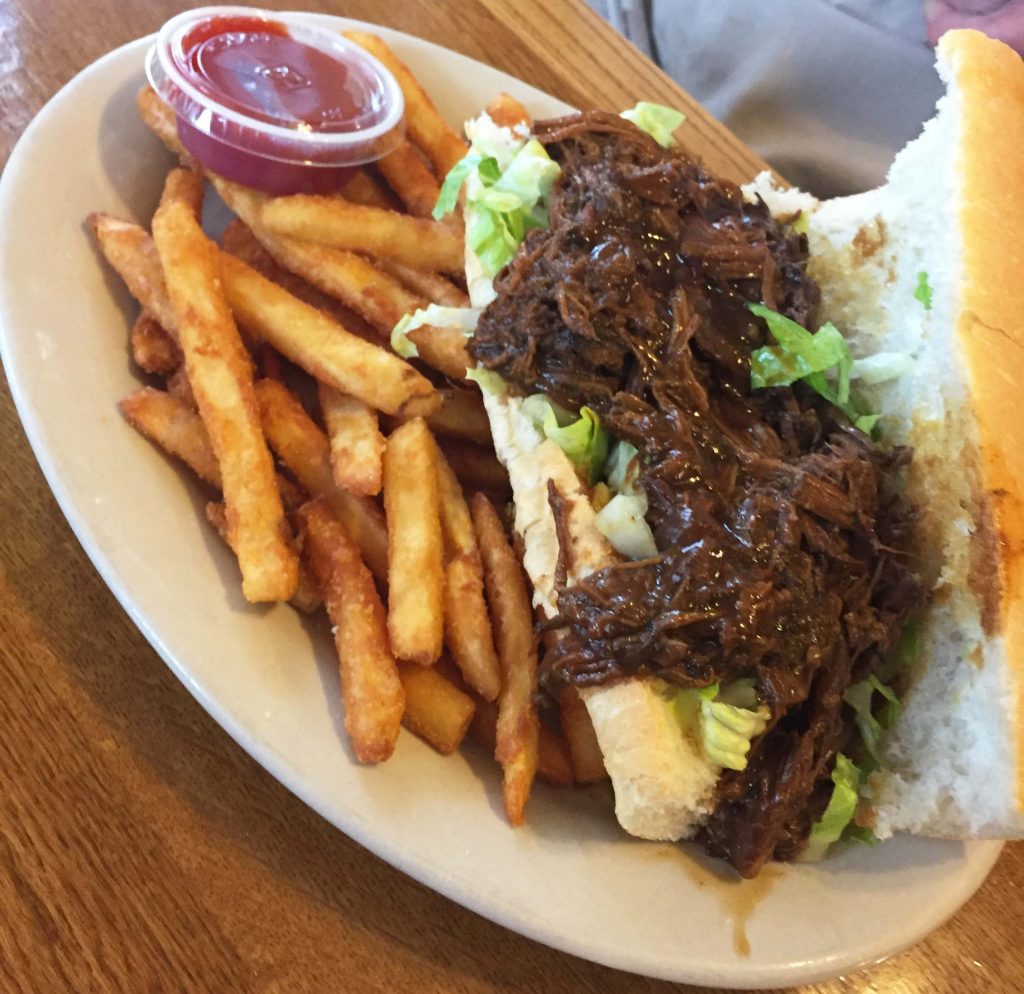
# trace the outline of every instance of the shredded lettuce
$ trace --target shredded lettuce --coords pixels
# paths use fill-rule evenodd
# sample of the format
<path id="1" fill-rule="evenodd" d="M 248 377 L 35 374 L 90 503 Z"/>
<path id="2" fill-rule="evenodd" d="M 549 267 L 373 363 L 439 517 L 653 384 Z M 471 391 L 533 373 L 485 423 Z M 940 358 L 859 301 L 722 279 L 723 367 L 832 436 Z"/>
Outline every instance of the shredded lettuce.
<path id="1" fill-rule="evenodd" d="M 555 442 L 591 485 L 597 482 L 604 467 L 608 455 L 609 437 L 598 416 L 591 408 L 585 406 L 580 409 L 579 416 L 574 418 L 572 414 L 542 395 L 538 394 L 525 398 L 521 410 L 523 415 L 531 419 L 547 438 Z"/>
<path id="2" fill-rule="evenodd" d="M 914 296 L 922 305 L 926 311 L 930 311 L 932 307 L 933 292 L 929 282 L 928 274 L 925 270 L 917 273 L 917 284 L 914 292 Z"/>
<path id="3" fill-rule="evenodd" d="M 865 386 L 872 386 L 898 378 L 911 370 L 916 362 L 908 352 L 880 352 L 871 356 L 854 360 L 850 378 Z"/>
<path id="4" fill-rule="evenodd" d="M 674 703 L 677 717 L 684 729 L 695 731 L 707 760 L 719 766 L 739 771 L 745 770 L 752 740 L 765 730 L 769 716 L 768 708 L 756 706 L 756 696 L 752 682 L 739 680 L 722 688 L 717 683 L 704 688 L 680 690 L 677 694 Z M 730 701 L 745 701 L 751 706 L 741 706 Z"/>
<path id="5" fill-rule="evenodd" d="M 875 674 L 871 674 L 865 679 L 850 686 L 843 695 L 843 699 L 854 711 L 856 723 L 863 742 L 866 754 L 866 764 L 871 771 L 882 766 L 878 751 L 878 744 L 882 732 L 892 727 L 901 712 L 899 700 L 893 689 L 881 682 Z M 875 708 L 874 697 L 877 692 L 881 697 L 879 708 Z"/>
<path id="6" fill-rule="evenodd" d="M 898 668 L 904 671 L 912 671 L 916 666 L 920 658 L 923 646 L 922 637 L 922 627 L 920 621 L 913 620 L 904 624 L 894 652 L 895 661 Z"/>
<path id="7" fill-rule="evenodd" d="M 518 150 L 501 176 L 493 180 L 479 172 L 480 189 L 467 195 L 467 207 L 471 208 L 466 236 L 469 247 L 478 256 L 486 273 L 492 277 L 511 260 L 529 229 L 548 226 L 547 212 L 543 202 L 560 171 L 558 164 L 551 160 L 543 146 L 535 139 L 531 139 Z"/>
<path id="8" fill-rule="evenodd" d="M 465 378 L 478 384 L 483 392 L 495 395 L 503 395 L 507 390 L 507 383 L 499 374 L 493 371 L 480 367 L 467 369 Z"/>
<path id="9" fill-rule="evenodd" d="M 638 489 L 636 482 L 639 471 L 638 449 L 634 445 L 619 439 L 612 447 L 606 466 L 606 478 L 609 488 L 617 493 L 632 494 L 636 493 Z"/>
<path id="10" fill-rule="evenodd" d="M 469 153 L 452 167 L 446 176 L 441 186 L 438 199 L 432 211 L 433 219 L 439 220 L 456 209 L 460 190 L 470 175 L 480 169 L 485 157 L 475 153 Z M 491 159 L 495 167 L 498 164 Z"/>
<path id="11" fill-rule="evenodd" d="M 469 216 L 466 232 L 467 243 L 477 256 L 484 271 L 489 278 L 493 278 L 503 265 L 512 258 L 520 242 L 502 217 L 492 210 L 475 211 Z"/>
<path id="12" fill-rule="evenodd" d="M 412 315 L 406 314 L 393 328 L 390 338 L 390 343 L 394 352 L 405 359 L 419 356 L 418 347 L 407 337 L 412 321 Z"/>
<path id="13" fill-rule="evenodd" d="M 755 350 L 751 360 L 753 388 L 789 385 L 801 379 L 811 381 L 817 375 L 835 368 L 841 381 L 835 392 L 837 396 L 848 393 L 853 361 L 843 336 L 831 322 L 827 322 L 813 334 L 794 321 L 760 304 L 747 304 L 748 309 L 766 322 L 772 335 L 779 344 Z"/>
<path id="14" fill-rule="evenodd" d="M 396 353 L 405 358 L 411 358 L 419 355 L 417 347 L 408 337 L 409 332 L 424 326 L 439 327 L 454 327 L 460 329 L 466 337 L 473 336 L 482 309 L 467 307 L 448 307 L 431 303 L 426 307 L 403 316 L 395 326 L 391 335 L 391 346 Z"/>
<path id="15" fill-rule="evenodd" d="M 768 714 L 766 707 L 754 711 L 719 702 L 701 699 L 701 720 L 702 744 L 707 757 L 712 761 L 728 769 L 745 770 L 752 739 L 763 732 L 767 724 Z"/>
<path id="16" fill-rule="evenodd" d="M 757 701 L 756 682 L 751 678 L 737 678 L 720 689 L 716 698 L 720 702 L 739 708 L 744 708 L 752 711 L 757 709 Z"/>
<path id="17" fill-rule="evenodd" d="M 595 524 L 618 553 L 631 560 L 647 559 L 657 555 L 657 549 L 651 529 L 645 518 L 648 507 L 647 492 L 638 484 L 639 460 L 637 447 L 619 439 L 612 446 L 605 468 L 605 476 L 608 488 L 615 494 L 597 514 Z"/>
<path id="18" fill-rule="evenodd" d="M 548 194 L 552 185 L 561 173 L 560 166 L 551 159 L 543 145 L 536 138 L 531 138 L 518 150 L 500 176 L 480 197 L 480 203 L 491 204 L 497 209 L 505 211 L 526 208 L 531 209 L 542 201 Z M 504 198 L 495 202 L 494 197 Z"/>
<path id="19" fill-rule="evenodd" d="M 511 260 L 529 229 L 547 226 L 546 197 L 561 171 L 538 140 L 525 138 L 497 125 L 485 114 L 465 126 L 472 143 L 470 152 L 451 169 L 445 179 L 433 212 L 434 219 L 439 219 L 455 209 L 461 188 L 466 185 L 467 225 L 466 237 L 468 246 L 477 257 L 486 275 L 492 277 Z"/>
<path id="20" fill-rule="evenodd" d="M 700 704 L 702 700 L 714 700 L 720 690 L 719 682 L 703 688 L 688 688 L 676 690 L 672 699 L 676 717 L 684 731 L 691 732 L 699 736 Z"/>
<path id="21" fill-rule="evenodd" d="M 851 397 L 850 384 L 854 370 L 854 361 L 843 336 L 831 322 L 827 322 L 813 334 L 794 321 L 760 304 L 747 303 L 747 307 L 754 314 L 764 320 L 778 345 L 763 347 L 754 351 L 751 357 L 751 384 L 754 389 L 790 385 L 800 379 L 845 414 L 855 426 L 866 433 L 871 433 L 880 415 L 861 412 Z M 825 373 L 833 374 L 831 380 Z"/>
<path id="22" fill-rule="evenodd" d="M 834 787 L 830 800 L 822 816 L 812 827 L 806 847 L 800 854 L 800 861 L 815 861 L 821 859 L 831 844 L 839 840 L 852 821 L 858 802 L 861 772 L 849 758 L 839 752 L 831 777 Z"/>
<path id="23" fill-rule="evenodd" d="M 685 119 L 685 115 L 681 112 L 665 106 L 641 100 L 631 109 L 621 112 L 620 116 L 631 122 L 650 135 L 661 145 L 667 149 L 675 144 L 673 133 Z"/>
<path id="24" fill-rule="evenodd" d="M 849 839 L 856 842 L 873 847 L 879 844 L 880 841 L 871 828 L 857 825 L 851 822 L 843 834 L 843 839 Z"/>
<path id="25" fill-rule="evenodd" d="M 646 493 L 632 495 L 621 493 L 614 496 L 600 509 L 595 518 L 595 525 L 619 554 L 630 560 L 639 560 L 655 557 L 658 552 L 652 532 L 646 520 L 647 504 Z"/>

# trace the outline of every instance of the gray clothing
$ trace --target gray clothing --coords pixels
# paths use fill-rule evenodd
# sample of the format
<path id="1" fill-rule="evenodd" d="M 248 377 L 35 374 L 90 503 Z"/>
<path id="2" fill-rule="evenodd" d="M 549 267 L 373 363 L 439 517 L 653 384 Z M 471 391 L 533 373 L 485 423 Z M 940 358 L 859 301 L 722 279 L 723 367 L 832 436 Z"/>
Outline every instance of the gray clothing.
<path id="1" fill-rule="evenodd" d="M 590 0 L 592 5 L 791 182 L 822 196 L 861 191 L 880 184 L 895 152 L 919 133 L 942 91 L 926 36 L 921 0 Z"/>

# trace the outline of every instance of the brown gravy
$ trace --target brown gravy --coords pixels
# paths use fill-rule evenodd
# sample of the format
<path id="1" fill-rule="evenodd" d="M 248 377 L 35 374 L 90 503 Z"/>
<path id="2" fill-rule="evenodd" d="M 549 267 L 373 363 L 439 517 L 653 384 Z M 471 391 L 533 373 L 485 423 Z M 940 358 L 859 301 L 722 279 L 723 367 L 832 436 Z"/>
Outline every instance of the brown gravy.
<path id="1" fill-rule="evenodd" d="M 697 888 L 714 894 L 732 926 L 733 950 L 739 958 L 750 958 L 751 946 L 747 931 L 748 923 L 775 884 L 786 872 L 786 864 L 772 863 L 765 866 L 757 877 L 750 879 L 742 878 L 726 864 L 708 859 L 693 846 L 667 844 L 643 846 L 639 849 L 648 858 L 674 864 L 680 868 Z"/>

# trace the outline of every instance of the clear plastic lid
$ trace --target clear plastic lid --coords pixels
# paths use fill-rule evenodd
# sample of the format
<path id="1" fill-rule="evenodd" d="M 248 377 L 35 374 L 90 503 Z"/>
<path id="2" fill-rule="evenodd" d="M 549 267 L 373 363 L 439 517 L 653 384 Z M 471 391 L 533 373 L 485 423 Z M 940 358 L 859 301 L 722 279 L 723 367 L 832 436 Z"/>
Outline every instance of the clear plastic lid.
<path id="1" fill-rule="evenodd" d="M 377 60 L 335 32 L 309 23 L 302 15 L 231 6 L 191 9 L 165 23 L 147 56 L 146 69 L 152 87 L 177 113 L 179 124 L 212 141 L 260 158 L 309 167 L 355 166 L 384 156 L 400 142 L 403 132 L 404 99 L 395 78 Z"/>

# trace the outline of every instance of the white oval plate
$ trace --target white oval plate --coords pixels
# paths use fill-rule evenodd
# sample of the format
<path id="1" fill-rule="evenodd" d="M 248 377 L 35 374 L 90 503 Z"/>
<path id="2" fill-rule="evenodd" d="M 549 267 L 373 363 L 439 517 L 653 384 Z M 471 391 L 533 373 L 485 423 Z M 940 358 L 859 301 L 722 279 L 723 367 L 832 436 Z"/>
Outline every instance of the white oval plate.
<path id="1" fill-rule="evenodd" d="M 370 770 L 355 764 L 344 737 L 335 656 L 324 625 L 307 625 L 287 606 L 259 610 L 242 601 L 235 563 L 202 518 L 203 496 L 190 479 L 120 420 L 114 403 L 138 385 L 125 345 L 135 305 L 98 255 L 82 223 L 90 211 L 103 210 L 149 223 L 169 159 L 133 110 L 148 38 L 110 53 L 81 73 L 53 98 L 24 133 L 0 181 L 0 337 L 4 366 L 25 428 L 47 480 L 84 549 L 130 616 L 186 687 L 235 740 L 280 781 L 344 832 L 398 868 L 488 918 L 549 945 L 615 967 L 675 981 L 748 988 L 808 983 L 872 963 L 910 944 L 949 917 L 980 885 L 1000 851 L 999 843 L 960 844 L 902 837 L 871 850 L 852 847 L 819 865 L 787 867 L 752 885 L 717 879 L 694 851 L 631 840 L 617 829 L 606 790 L 567 792 L 537 786 L 524 829 L 510 830 L 501 813 L 499 775 L 480 752 L 443 759 L 405 732 L 392 761 Z M 374 27 L 406 59 L 451 122 L 464 120 L 501 89 L 515 95 L 540 117 L 564 113 L 568 106 L 492 68 L 410 36 Z M 750 954 L 742 956 L 738 932 L 746 917 Z M 338 29 L 357 23 L 326 17 Z"/>

